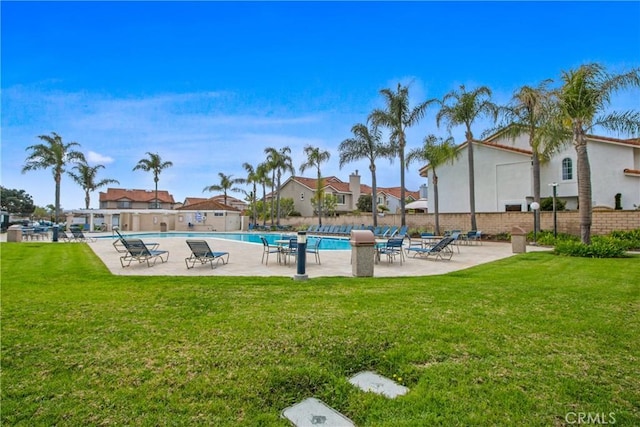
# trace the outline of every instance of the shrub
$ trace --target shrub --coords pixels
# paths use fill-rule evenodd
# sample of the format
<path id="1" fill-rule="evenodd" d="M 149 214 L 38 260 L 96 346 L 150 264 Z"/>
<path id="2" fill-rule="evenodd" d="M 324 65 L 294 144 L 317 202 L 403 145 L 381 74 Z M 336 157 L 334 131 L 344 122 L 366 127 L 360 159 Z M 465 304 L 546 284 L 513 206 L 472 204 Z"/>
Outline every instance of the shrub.
<path id="1" fill-rule="evenodd" d="M 625 245 L 627 250 L 640 250 L 640 228 L 635 230 L 625 231 L 613 231 L 609 236 L 618 240 Z"/>
<path id="2" fill-rule="evenodd" d="M 625 247 L 619 240 L 609 237 L 602 237 L 598 238 L 594 238 L 590 245 L 586 245 L 578 241 L 571 240 L 559 241 L 555 247 L 555 253 L 560 255 L 580 257 L 603 258 L 613 258 L 625 256 Z"/>
<path id="3" fill-rule="evenodd" d="M 543 211 L 553 211 L 553 197 L 547 197 L 540 200 L 540 210 Z M 566 203 L 556 197 L 556 211 L 564 211 Z"/>

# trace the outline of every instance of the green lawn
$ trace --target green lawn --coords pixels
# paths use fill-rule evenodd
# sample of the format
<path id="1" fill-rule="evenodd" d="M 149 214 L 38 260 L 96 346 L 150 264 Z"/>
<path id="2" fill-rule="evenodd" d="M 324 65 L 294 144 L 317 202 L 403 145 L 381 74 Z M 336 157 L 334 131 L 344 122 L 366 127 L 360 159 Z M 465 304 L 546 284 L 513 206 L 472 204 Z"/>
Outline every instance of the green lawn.
<path id="1" fill-rule="evenodd" d="M 350 418 L 359 426 L 490 425 L 567 425 L 580 413 L 612 415 L 617 425 L 640 425 L 640 258 L 588 259 L 559 257 L 548 253 L 530 253 L 448 275 L 391 279 L 330 278 L 296 282 L 288 278 L 144 277 L 113 277 L 85 244 L 5 243 L 1 244 L 1 425 L 144 425 L 289 426 L 280 416 L 282 409 L 314 395 Z M 407 395 L 394 400 L 358 391 L 346 379 L 361 370 L 372 370 L 400 381 L 411 390 Z"/>

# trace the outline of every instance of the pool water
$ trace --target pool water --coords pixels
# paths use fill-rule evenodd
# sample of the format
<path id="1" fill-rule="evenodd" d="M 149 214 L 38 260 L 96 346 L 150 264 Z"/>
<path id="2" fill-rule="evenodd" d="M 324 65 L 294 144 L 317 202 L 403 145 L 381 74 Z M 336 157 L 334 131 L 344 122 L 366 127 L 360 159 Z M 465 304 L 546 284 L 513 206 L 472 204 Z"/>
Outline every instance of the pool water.
<path id="1" fill-rule="evenodd" d="M 151 239 L 180 237 L 187 238 L 215 238 L 246 242 L 263 245 L 259 237 L 264 236 L 270 245 L 275 245 L 277 240 L 289 239 L 296 236 L 295 234 L 271 233 L 265 233 L 261 234 L 253 233 L 248 233 L 200 232 L 165 232 L 163 233 L 130 233 L 124 234 L 125 237 Z M 319 249 L 322 250 L 351 250 L 349 239 L 326 236 L 322 236 Z M 307 239 L 307 247 L 313 247 L 319 237 L 310 235 Z M 104 236 L 99 238 L 117 238 L 118 236 Z"/>

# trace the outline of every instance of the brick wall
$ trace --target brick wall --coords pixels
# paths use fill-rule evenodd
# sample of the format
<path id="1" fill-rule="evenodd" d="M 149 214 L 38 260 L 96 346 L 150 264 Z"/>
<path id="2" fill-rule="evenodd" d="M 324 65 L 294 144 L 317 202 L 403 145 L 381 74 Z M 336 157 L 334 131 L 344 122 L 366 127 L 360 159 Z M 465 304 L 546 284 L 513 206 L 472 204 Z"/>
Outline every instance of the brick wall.
<path id="1" fill-rule="evenodd" d="M 533 231 L 533 212 L 503 212 L 501 213 L 476 213 L 477 228 L 482 231 L 484 235 L 493 235 L 510 232 L 513 226 L 518 226 L 528 231 Z M 615 230 L 627 230 L 640 229 L 640 211 L 593 211 L 591 231 L 593 235 L 603 235 Z M 470 230 L 470 215 L 466 213 L 457 214 L 449 213 L 439 215 L 441 231 L 455 229 L 466 231 Z M 558 232 L 579 235 L 580 231 L 579 212 L 574 211 L 557 212 L 557 220 Z M 435 226 L 434 214 L 406 214 L 406 223 L 410 228 L 433 230 Z M 371 215 L 343 215 L 336 218 L 323 218 L 323 225 L 363 224 L 372 225 Z M 317 217 L 295 217 L 281 220 L 281 224 L 296 226 L 317 224 Z M 402 222 L 400 215 L 388 214 L 378 218 L 378 225 L 398 225 Z M 541 230 L 553 230 L 553 212 L 541 212 Z"/>

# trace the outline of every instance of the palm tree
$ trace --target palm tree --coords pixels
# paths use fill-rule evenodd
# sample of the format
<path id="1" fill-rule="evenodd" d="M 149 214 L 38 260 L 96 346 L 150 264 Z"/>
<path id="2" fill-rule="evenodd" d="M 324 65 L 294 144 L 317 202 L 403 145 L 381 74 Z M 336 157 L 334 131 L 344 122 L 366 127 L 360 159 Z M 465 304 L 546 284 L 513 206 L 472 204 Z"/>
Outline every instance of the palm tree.
<path id="1" fill-rule="evenodd" d="M 440 235 L 439 218 L 439 206 L 438 183 L 438 177 L 435 169 L 448 162 L 453 163 L 456 158 L 461 154 L 456 146 L 453 137 L 449 137 L 444 140 L 433 135 L 428 135 L 424 140 L 424 146 L 410 151 L 407 156 L 407 165 L 417 160 L 428 162 L 430 168 L 432 172 L 433 195 L 434 199 L 435 229 L 435 234 Z"/>
<path id="2" fill-rule="evenodd" d="M 252 209 L 252 223 L 255 225 L 257 221 L 256 203 L 257 185 L 260 181 L 255 169 L 251 164 L 245 162 L 242 166 L 247 173 L 247 178 L 243 179 L 243 182 L 252 185 L 252 191 L 248 194 Z"/>
<path id="3" fill-rule="evenodd" d="M 274 182 L 276 186 L 276 224 L 280 226 L 280 200 L 281 178 L 283 173 L 286 172 L 295 173 L 295 169 L 293 165 L 291 156 L 289 155 L 291 151 L 290 147 L 286 146 L 278 150 L 271 147 L 264 149 L 269 163 L 273 169 L 275 176 Z"/>
<path id="4" fill-rule="evenodd" d="M 155 195 L 154 208 L 159 209 L 158 194 L 158 186 L 159 176 L 162 171 L 167 168 L 173 166 L 173 163 L 169 161 L 163 161 L 158 153 L 147 152 L 148 158 L 141 159 L 133 169 L 133 171 L 138 170 L 149 171 L 153 172 L 155 187 Z"/>
<path id="5" fill-rule="evenodd" d="M 323 186 L 321 172 L 321 163 L 328 161 L 330 157 L 330 152 L 308 145 L 304 147 L 304 152 L 307 157 L 307 161 L 300 166 L 300 172 L 302 173 L 309 168 L 317 168 L 317 184 L 316 188 L 317 206 L 319 225 L 322 226 L 322 210 L 323 190 Z"/>
<path id="6" fill-rule="evenodd" d="M 416 124 L 423 117 L 428 106 L 436 100 L 429 100 L 419 104 L 412 109 L 409 108 L 409 98 L 408 87 L 404 87 L 398 82 L 397 92 L 393 92 L 389 89 L 383 89 L 379 92 L 385 97 L 386 107 L 384 110 L 378 108 L 371 113 L 370 118 L 376 126 L 384 126 L 390 129 L 390 142 L 400 160 L 400 183 L 401 223 L 402 227 L 406 225 L 405 214 L 405 165 L 406 129 Z"/>
<path id="7" fill-rule="evenodd" d="M 441 103 L 441 108 L 436 117 L 437 124 L 439 127 L 442 120 L 446 121 L 449 132 L 453 126 L 461 125 L 465 125 L 465 135 L 468 157 L 469 181 L 469 196 L 471 227 L 472 230 L 477 230 L 477 226 L 475 212 L 475 182 L 473 148 L 473 135 L 471 127 L 475 120 L 484 116 L 490 116 L 495 124 L 499 109 L 495 104 L 490 101 L 492 93 L 490 89 L 484 86 L 477 88 L 473 91 L 467 92 L 464 85 L 460 85 L 460 91 L 454 90 L 445 95 Z"/>
<path id="8" fill-rule="evenodd" d="M 241 192 L 242 190 L 234 185 L 245 183 L 242 178 L 233 178 L 232 179 L 233 175 L 226 175 L 220 171 L 218 175 L 220 178 L 220 183 L 211 185 L 204 188 L 203 191 L 223 191 L 223 196 L 224 204 L 227 205 L 227 197 L 228 191 Z"/>
<path id="9" fill-rule="evenodd" d="M 103 179 L 99 181 L 96 181 L 97 170 L 105 167 L 102 165 L 90 166 L 86 163 L 77 163 L 72 169 L 76 170 L 78 173 L 68 172 L 69 176 L 85 191 L 85 208 L 89 210 L 90 204 L 90 193 L 108 184 L 119 184 L 119 181 L 114 179 Z"/>
<path id="10" fill-rule="evenodd" d="M 77 142 L 64 143 L 61 137 L 53 131 L 50 135 L 41 135 L 37 137 L 45 143 L 33 145 L 26 148 L 32 151 L 26 159 L 26 163 L 22 169 L 22 173 L 32 170 L 45 169 L 52 169 L 55 186 L 55 222 L 57 223 L 59 219 L 60 205 L 60 193 L 62 176 L 68 163 L 73 162 L 86 162 L 83 153 L 73 150 L 73 147 L 80 146 Z"/>
<path id="11" fill-rule="evenodd" d="M 377 211 L 376 207 L 377 193 L 376 166 L 375 162 L 378 157 L 392 157 L 393 153 L 388 147 L 381 143 L 381 133 L 377 126 L 372 124 L 369 128 L 363 124 L 359 123 L 353 126 L 351 130 L 354 136 L 341 142 L 338 149 L 340 153 L 339 167 L 342 168 L 347 163 L 364 159 L 369 160 L 369 167 L 372 177 L 372 208 L 373 226 L 377 227 Z"/>
<path id="12" fill-rule="evenodd" d="M 550 114 L 553 98 L 553 93 L 548 87 L 552 80 L 545 80 L 536 87 L 524 86 L 514 93 L 511 103 L 504 109 L 506 122 L 503 126 L 499 127 L 498 131 L 504 132 L 505 136 L 515 140 L 519 135 L 527 134 L 532 152 L 533 201 L 540 204 L 540 164 L 550 158 L 552 152 L 556 150 L 562 142 L 563 138 L 550 134 L 551 128 L 546 124 L 550 119 Z M 536 233 L 540 229 L 540 210 L 534 211 L 536 228 Z"/>
<path id="13" fill-rule="evenodd" d="M 266 200 L 266 187 L 272 185 L 272 182 L 269 176 L 270 169 L 268 163 L 265 162 L 258 165 L 256 169 L 256 178 L 258 182 L 262 185 L 263 193 L 262 197 L 263 217 L 263 226 L 266 226 L 267 211 Z"/>
<path id="14" fill-rule="evenodd" d="M 596 127 L 600 127 L 617 132 L 636 134 L 640 133 L 640 112 L 636 111 L 618 112 L 605 112 L 613 93 L 626 87 L 640 87 L 640 67 L 623 74 L 613 75 L 606 72 L 602 65 L 593 63 L 580 66 L 578 69 L 562 72 L 563 86 L 557 91 L 560 122 L 571 132 L 571 139 L 577 154 L 578 200 L 580 221 L 581 241 L 585 244 L 591 244 L 592 202 L 591 177 L 586 135 Z"/>

